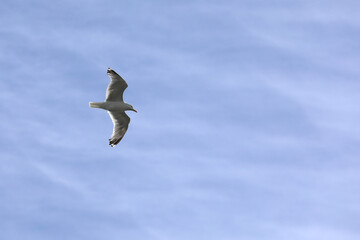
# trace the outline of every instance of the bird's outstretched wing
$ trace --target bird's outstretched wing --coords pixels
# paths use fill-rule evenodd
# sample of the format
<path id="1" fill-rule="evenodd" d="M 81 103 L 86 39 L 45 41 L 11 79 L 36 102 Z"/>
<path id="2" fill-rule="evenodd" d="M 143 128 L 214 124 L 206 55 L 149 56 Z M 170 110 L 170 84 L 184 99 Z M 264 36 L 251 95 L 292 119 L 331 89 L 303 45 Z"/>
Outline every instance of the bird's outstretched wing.
<path id="1" fill-rule="evenodd" d="M 111 81 L 107 88 L 106 95 L 106 101 L 119 101 L 123 102 L 123 94 L 124 90 L 128 87 L 128 85 L 124 79 L 113 70 L 110 68 L 108 68 L 107 73 L 110 77 Z"/>
<path id="2" fill-rule="evenodd" d="M 119 143 L 127 131 L 130 120 L 130 119 L 125 112 L 116 112 L 108 111 L 109 114 L 112 120 L 114 126 L 113 127 L 113 133 L 110 139 L 109 140 L 109 144 L 112 148 L 113 147 Z"/>

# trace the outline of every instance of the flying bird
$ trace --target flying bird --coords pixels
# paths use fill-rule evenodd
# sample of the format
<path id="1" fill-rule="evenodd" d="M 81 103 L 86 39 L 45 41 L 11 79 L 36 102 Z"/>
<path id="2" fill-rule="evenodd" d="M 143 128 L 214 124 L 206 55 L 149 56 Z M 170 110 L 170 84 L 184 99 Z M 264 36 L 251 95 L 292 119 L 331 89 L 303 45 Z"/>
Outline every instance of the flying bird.
<path id="1" fill-rule="evenodd" d="M 133 106 L 123 101 L 123 91 L 129 86 L 126 82 L 122 77 L 109 67 L 107 70 L 107 74 L 109 75 L 111 80 L 107 88 L 106 93 L 106 98 L 105 102 L 89 102 L 89 106 L 92 108 L 100 108 L 108 111 L 113 123 L 113 132 L 111 137 L 109 140 L 109 144 L 112 148 L 119 143 L 124 136 L 128 128 L 130 120 L 129 116 L 124 112 L 129 110 L 137 112 L 133 107 Z"/>

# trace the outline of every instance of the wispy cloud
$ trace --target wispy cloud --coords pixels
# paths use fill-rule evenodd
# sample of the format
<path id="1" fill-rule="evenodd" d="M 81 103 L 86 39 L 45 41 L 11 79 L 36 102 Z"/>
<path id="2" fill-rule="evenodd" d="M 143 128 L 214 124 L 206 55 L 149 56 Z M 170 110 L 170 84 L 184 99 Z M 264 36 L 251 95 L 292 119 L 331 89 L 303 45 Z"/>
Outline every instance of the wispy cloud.
<path id="1" fill-rule="evenodd" d="M 1 206 L 0 237 L 6 239 L 104 239 L 265 239 L 358 239 L 360 233 L 355 223 L 359 217 L 358 136 L 358 59 L 357 27 L 360 19 L 357 15 L 359 5 L 354 1 L 302 1 L 295 2 L 281 1 L 250 1 L 234 2 L 203 1 L 167 2 L 64 1 L 60 3 L 5 1 L 1 9 L 0 68 L 3 74 L 0 83 L 0 131 L 0 170 Z M 119 147 L 111 148 L 106 144 L 112 130 L 112 123 L 106 112 L 88 108 L 88 101 L 102 101 L 108 81 L 106 71 L 108 66 L 117 70 L 129 83 L 124 99 L 140 111 L 132 115 L 129 129 Z"/>

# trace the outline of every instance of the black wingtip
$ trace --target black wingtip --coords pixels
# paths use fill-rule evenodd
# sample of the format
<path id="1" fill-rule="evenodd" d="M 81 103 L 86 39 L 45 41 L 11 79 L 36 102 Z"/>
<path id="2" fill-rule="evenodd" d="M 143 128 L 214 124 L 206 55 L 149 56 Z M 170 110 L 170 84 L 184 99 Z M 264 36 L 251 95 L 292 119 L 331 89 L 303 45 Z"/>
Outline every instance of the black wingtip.
<path id="1" fill-rule="evenodd" d="M 116 146 L 122 139 L 124 137 L 120 137 L 122 138 L 111 140 L 110 138 L 109 141 L 109 145 L 112 147 Z"/>
<path id="2" fill-rule="evenodd" d="M 110 74 L 117 74 L 114 70 L 109 67 L 108 66 L 107 73 Z"/>

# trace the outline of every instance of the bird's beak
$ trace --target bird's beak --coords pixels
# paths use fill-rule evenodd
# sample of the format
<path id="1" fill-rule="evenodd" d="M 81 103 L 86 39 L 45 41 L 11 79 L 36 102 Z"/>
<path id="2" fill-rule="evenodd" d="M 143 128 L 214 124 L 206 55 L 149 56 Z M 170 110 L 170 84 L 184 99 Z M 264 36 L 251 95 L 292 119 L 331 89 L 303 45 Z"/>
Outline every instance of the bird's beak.
<path id="1" fill-rule="evenodd" d="M 137 110 L 133 109 L 133 111 L 137 113 Z"/>

